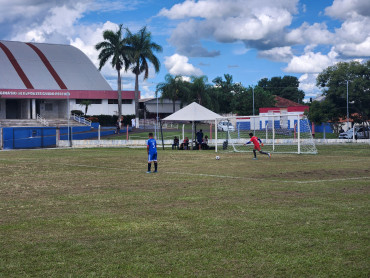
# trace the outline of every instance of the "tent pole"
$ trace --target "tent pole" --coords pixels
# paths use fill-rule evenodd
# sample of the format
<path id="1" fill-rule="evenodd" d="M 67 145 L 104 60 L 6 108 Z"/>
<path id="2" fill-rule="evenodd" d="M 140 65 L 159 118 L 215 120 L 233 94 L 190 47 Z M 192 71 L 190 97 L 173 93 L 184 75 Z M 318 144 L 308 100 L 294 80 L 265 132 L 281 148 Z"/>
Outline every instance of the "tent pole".
<path id="1" fill-rule="evenodd" d="M 192 121 L 192 143 L 191 147 L 192 145 L 192 150 L 195 148 L 193 148 L 194 134 L 194 121 Z"/>
<path id="2" fill-rule="evenodd" d="M 215 151 L 217 154 L 217 139 L 218 135 L 217 128 L 217 119 L 215 119 Z"/>

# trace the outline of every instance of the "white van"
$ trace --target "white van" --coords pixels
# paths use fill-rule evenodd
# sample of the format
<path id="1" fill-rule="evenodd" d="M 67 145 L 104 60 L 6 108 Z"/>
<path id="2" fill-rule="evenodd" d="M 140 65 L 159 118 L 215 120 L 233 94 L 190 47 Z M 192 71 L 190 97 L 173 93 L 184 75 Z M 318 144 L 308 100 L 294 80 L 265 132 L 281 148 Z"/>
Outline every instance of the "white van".
<path id="1" fill-rule="evenodd" d="M 359 127 L 355 127 L 355 131 L 353 131 L 353 128 L 352 128 L 345 132 L 341 133 L 340 132 L 339 139 L 353 139 L 353 132 L 355 135 L 355 139 L 367 139 L 370 131 L 369 131 L 368 127 L 365 127 L 361 126 Z"/>
<path id="2" fill-rule="evenodd" d="M 230 122 L 226 121 L 220 121 L 222 122 L 218 123 L 217 128 L 218 131 L 235 131 L 235 128 L 234 127 Z"/>

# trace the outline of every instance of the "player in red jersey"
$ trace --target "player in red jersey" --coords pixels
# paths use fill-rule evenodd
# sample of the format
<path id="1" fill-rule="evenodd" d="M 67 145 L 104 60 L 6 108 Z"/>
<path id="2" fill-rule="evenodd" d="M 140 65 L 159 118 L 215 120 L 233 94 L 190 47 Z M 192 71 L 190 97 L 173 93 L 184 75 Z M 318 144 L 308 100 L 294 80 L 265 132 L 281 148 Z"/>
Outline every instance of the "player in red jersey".
<path id="1" fill-rule="evenodd" d="M 263 146 L 263 144 L 261 140 L 256 136 L 253 135 L 253 133 L 249 133 L 249 135 L 251 139 L 245 145 L 252 143 L 254 144 L 254 150 L 253 148 L 254 158 L 252 159 L 257 160 L 256 154 L 256 150 L 260 151 L 259 152 L 259 153 L 267 155 L 271 158 L 271 154 L 266 152 L 264 152 L 261 150 L 261 146 Z"/>

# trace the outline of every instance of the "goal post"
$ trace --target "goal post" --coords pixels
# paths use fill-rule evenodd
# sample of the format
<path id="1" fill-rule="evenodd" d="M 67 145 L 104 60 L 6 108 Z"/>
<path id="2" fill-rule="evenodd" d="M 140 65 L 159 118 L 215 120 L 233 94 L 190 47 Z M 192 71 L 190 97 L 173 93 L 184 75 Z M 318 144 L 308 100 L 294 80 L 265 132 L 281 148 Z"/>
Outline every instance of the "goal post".
<path id="1" fill-rule="evenodd" d="M 306 116 L 301 114 L 267 114 L 256 116 L 237 116 L 220 118 L 215 121 L 216 129 L 215 139 L 216 143 L 215 152 L 249 152 L 253 150 L 253 144 L 243 145 L 250 140 L 249 134 L 252 133 L 263 141 L 263 151 L 274 153 L 318 154 L 312 135 L 309 122 Z"/>

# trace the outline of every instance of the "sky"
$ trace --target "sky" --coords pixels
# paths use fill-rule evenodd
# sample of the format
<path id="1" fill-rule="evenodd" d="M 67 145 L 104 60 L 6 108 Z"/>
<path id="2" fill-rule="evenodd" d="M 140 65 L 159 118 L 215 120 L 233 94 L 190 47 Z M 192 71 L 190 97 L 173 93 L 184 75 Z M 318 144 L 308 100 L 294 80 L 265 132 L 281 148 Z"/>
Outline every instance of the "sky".
<path id="1" fill-rule="evenodd" d="M 257 85 L 259 79 L 288 75 L 296 76 L 300 82 L 300 88 L 305 92 L 307 100 L 320 94 L 321 90 L 315 86 L 317 75 L 324 69 L 341 61 L 367 61 L 370 57 L 370 0 L 365 0 L 172 0 L 0 0 L 0 39 L 16 41 L 65 44 L 73 45 L 85 53 L 98 68 L 98 53 L 93 46 L 103 40 L 102 34 L 104 30 L 117 30 L 119 24 L 129 28 L 133 34 L 146 25 L 152 36 L 152 40 L 163 47 L 163 52 L 156 54 L 161 64 L 160 72 L 156 73 L 151 66 L 148 80 L 140 79 L 141 98 L 154 97 L 156 85 L 164 80 L 165 74 L 180 75 L 185 77 L 206 75 L 210 84 L 215 77 L 231 74 L 234 82 L 239 82 L 245 87 Z M 101 72 L 114 90 L 117 89 L 117 73 L 108 62 Z M 130 71 L 122 73 L 123 79 L 122 86 L 124 90 L 134 90 L 134 76 Z"/>

